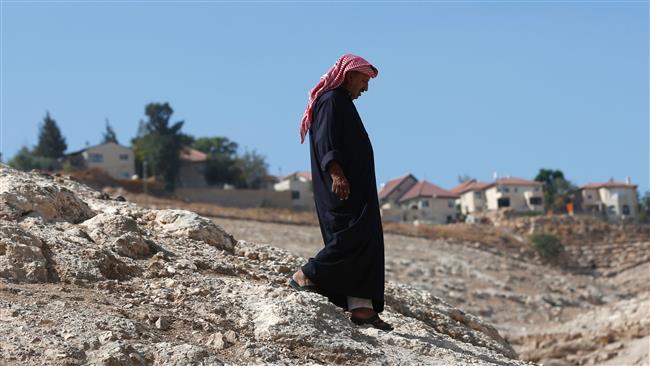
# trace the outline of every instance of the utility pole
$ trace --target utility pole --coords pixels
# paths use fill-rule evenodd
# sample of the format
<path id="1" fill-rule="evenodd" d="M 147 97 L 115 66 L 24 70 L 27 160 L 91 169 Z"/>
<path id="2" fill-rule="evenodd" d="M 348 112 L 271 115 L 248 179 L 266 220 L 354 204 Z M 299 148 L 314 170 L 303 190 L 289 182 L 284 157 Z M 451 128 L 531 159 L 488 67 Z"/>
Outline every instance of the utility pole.
<path id="1" fill-rule="evenodd" d="M 146 177 L 147 171 L 147 160 L 144 160 L 143 163 L 142 180 L 143 178 L 143 192 L 146 196 L 147 192 L 147 180 L 146 182 L 147 176 Z"/>

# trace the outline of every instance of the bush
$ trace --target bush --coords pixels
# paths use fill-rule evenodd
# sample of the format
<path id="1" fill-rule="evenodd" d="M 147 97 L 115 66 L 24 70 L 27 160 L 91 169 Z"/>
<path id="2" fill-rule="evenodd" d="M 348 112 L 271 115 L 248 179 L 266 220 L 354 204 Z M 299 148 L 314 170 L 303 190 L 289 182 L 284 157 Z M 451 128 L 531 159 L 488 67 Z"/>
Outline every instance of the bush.
<path id="1" fill-rule="evenodd" d="M 530 238 L 534 248 L 538 252 L 541 257 L 545 259 L 550 260 L 558 259 L 560 255 L 564 252 L 564 246 L 556 236 L 548 234 L 533 234 Z"/>

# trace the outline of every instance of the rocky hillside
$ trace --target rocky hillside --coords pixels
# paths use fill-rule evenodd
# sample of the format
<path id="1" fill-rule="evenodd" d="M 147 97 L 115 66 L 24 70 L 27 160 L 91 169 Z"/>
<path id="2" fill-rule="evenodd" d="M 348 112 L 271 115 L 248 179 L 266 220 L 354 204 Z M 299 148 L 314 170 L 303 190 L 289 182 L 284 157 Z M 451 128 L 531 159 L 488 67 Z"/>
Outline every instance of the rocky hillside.
<path id="1" fill-rule="evenodd" d="M 451 305 L 423 290 L 393 283 L 387 283 L 387 309 L 383 317 L 396 327 L 391 333 L 353 326 L 344 312 L 317 295 L 293 292 L 285 284 L 287 276 L 305 260 L 275 247 L 236 240 L 213 222 L 189 211 L 146 209 L 96 191 L 64 177 L 24 173 L 0 165 L 0 340 L 0 364 L 105 365 L 332 364 L 367 364 L 522 365 L 511 347 L 490 324 Z"/>
<path id="2" fill-rule="evenodd" d="M 646 366 L 650 364 L 650 319 L 647 315 L 650 308 L 650 261 L 606 277 L 598 274 L 599 268 L 587 274 L 577 274 L 557 266 L 544 265 L 526 255 L 518 259 L 510 255 L 505 255 L 479 243 L 429 239 L 390 234 L 385 234 L 386 252 L 386 277 L 389 282 L 404 283 L 430 293 L 491 323 L 514 348 L 520 359 L 554 366 L 589 365 Z M 323 246 L 319 227 L 290 225 L 215 218 L 216 223 L 235 235 L 279 247 L 307 258 Z M 636 247 L 637 243 L 618 243 L 623 253 Z M 642 244 L 650 249 L 650 243 L 646 241 Z"/>

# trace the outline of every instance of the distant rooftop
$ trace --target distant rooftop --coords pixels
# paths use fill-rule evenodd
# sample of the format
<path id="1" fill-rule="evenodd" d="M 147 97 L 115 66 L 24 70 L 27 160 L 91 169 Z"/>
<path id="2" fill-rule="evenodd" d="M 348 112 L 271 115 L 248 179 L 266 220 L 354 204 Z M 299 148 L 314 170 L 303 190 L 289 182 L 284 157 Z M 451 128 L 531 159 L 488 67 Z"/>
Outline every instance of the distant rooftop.
<path id="1" fill-rule="evenodd" d="M 403 202 L 410 199 L 425 197 L 442 198 L 452 198 L 454 199 L 459 198 L 459 195 L 444 189 L 425 180 L 417 183 L 408 191 L 400 198 L 399 202 Z"/>
<path id="2" fill-rule="evenodd" d="M 392 179 L 385 183 L 381 190 L 379 191 L 378 196 L 380 200 L 385 198 L 389 195 L 405 180 L 410 177 L 411 177 L 416 181 L 418 180 L 413 175 L 409 173 L 409 174 Z"/>
<path id="3" fill-rule="evenodd" d="M 204 153 L 200 151 L 187 146 L 186 146 L 181 149 L 180 156 L 179 155 L 181 161 L 199 162 L 206 161 L 208 156 Z"/>

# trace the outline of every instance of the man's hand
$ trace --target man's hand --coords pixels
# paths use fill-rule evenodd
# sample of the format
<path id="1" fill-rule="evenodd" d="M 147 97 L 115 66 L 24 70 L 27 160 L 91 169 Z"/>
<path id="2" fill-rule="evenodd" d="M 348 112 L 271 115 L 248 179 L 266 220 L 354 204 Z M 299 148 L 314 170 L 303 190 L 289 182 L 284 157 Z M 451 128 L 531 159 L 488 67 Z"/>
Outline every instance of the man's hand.
<path id="1" fill-rule="evenodd" d="M 343 172 L 341 167 L 337 161 L 331 161 L 328 167 L 328 172 L 330 173 L 332 180 L 332 191 L 339 199 L 344 200 L 348 200 L 350 193 L 350 189 L 348 181 Z"/>

